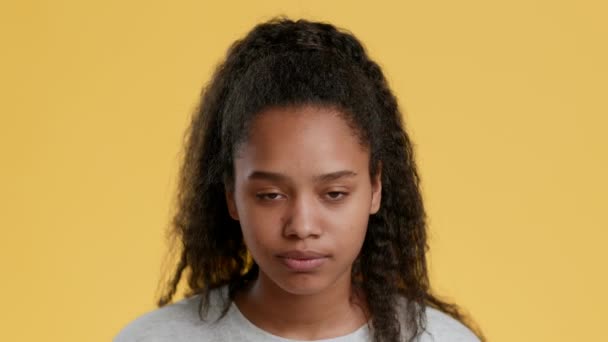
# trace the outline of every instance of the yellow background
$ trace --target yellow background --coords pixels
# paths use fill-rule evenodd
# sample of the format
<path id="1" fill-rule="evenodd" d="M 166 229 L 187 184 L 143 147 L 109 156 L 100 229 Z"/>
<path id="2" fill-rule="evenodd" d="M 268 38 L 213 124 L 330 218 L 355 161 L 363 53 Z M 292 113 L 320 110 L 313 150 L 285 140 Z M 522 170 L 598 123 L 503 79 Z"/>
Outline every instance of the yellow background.
<path id="1" fill-rule="evenodd" d="M 164 232 L 171 214 L 182 136 L 201 89 L 231 42 L 245 34 L 255 23 L 279 14 L 329 21 L 354 32 L 383 67 L 403 109 L 416 148 L 430 220 L 432 281 L 437 290 L 464 307 L 477 321 L 491 341 L 599 341 L 605 338 L 608 279 L 606 270 L 608 226 L 606 199 L 608 167 L 607 42 L 606 6 L 600 1 L 383 1 L 365 2 L 341 1 L 93 1 L 60 0 L 54 1 L 5 1 L 0 5 L 1 65 L 0 137 L 1 317 L 0 341 L 107 341 L 128 322 L 153 307 L 156 286 L 165 249 Z"/>

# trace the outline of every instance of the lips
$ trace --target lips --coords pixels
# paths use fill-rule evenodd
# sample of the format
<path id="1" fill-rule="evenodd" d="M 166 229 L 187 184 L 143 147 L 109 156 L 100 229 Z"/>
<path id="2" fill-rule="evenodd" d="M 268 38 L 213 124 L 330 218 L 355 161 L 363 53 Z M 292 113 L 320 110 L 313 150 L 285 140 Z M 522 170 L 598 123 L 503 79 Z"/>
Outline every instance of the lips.
<path id="1" fill-rule="evenodd" d="M 278 254 L 279 257 L 297 259 L 311 259 L 327 257 L 327 255 L 325 254 L 313 251 L 302 251 L 294 250 Z"/>
<path id="2" fill-rule="evenodd" d="M 277 256 L 286 267 L 291 270 L 297 272 L 310 272 L 315 270 L 322 266 L 325 263 L 329 256 L 323 253 L 312 251 L 295 251 L 295 250 L 278 254 Z"/>

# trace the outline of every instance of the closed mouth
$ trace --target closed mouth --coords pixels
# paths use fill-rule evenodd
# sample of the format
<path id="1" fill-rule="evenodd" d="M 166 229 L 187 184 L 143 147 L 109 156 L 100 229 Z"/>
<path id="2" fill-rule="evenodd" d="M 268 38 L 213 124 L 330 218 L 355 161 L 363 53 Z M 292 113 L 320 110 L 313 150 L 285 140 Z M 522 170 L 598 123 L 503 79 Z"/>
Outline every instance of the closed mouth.
<path id="1" fill-rule="evenodd" d="M 317 269 L 322 266 L 329 257 L 329 255 L 322 253 L 314 251 L 290 251 L 288 252 L 281 253 L 277 255 L 277 256 L 287 268 L 298 273 L 315 271 Z"/>
<path id="2" fill-rule="evenodd" d="M 277 256 L 281 258 L 285 258 L 302 260 L 313 259 L 325 258 L 329 256 L 328 255 L 324 253 L 313 251 L 305 251 L 291 250 L 293 251 L 282 252 L 284 253 L 279 253 Z"/>

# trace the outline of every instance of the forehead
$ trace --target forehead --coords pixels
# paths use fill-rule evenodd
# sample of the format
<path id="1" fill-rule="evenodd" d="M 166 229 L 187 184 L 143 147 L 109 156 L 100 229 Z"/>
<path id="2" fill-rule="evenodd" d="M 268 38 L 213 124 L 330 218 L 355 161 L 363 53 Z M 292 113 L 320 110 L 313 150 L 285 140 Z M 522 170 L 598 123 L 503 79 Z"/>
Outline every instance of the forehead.
<path id="1" fill-rule="evenodd" d="M 258 114 L 251 124 L 249 130 L 248 139 L 241 145 L 235 158 L 235 170 L 237 175 L 245 176 L 251 172 L 260 171 L 280 172 L 294 176 L 310 177 L 314 174 L 320 174 L 343 170 L 351 169 L 360 173 L 367 169 L 369 161 L 369 151 L 360 141 L 354 129 L 348 124 L 344 114 L 338 110 L 330 107 L 310 106 L 298 107 L 276 107 L 265 110 Z"/>

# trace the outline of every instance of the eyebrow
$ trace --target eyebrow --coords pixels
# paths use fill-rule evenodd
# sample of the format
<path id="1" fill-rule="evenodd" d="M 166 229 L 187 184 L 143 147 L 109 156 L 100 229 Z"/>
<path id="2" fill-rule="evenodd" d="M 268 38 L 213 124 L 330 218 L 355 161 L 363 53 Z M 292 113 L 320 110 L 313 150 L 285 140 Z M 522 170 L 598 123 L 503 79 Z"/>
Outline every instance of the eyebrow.
<path id="1" fill-rule="evenodd" d="M 263 171 L 254 171 L 249 174 L 247 178 L 250 180 L 266 180 L 278 182 L 286 182 L 291 181 L 289 177 L 283 174 L 279 173 Z M 356 172 L 348 170 L 342 170 L 338 171 L 314 176 L 313 179 L 316 182 L 326 182 L 336 180 L 342 178 L 351 178 L 357 176 Z"/>

